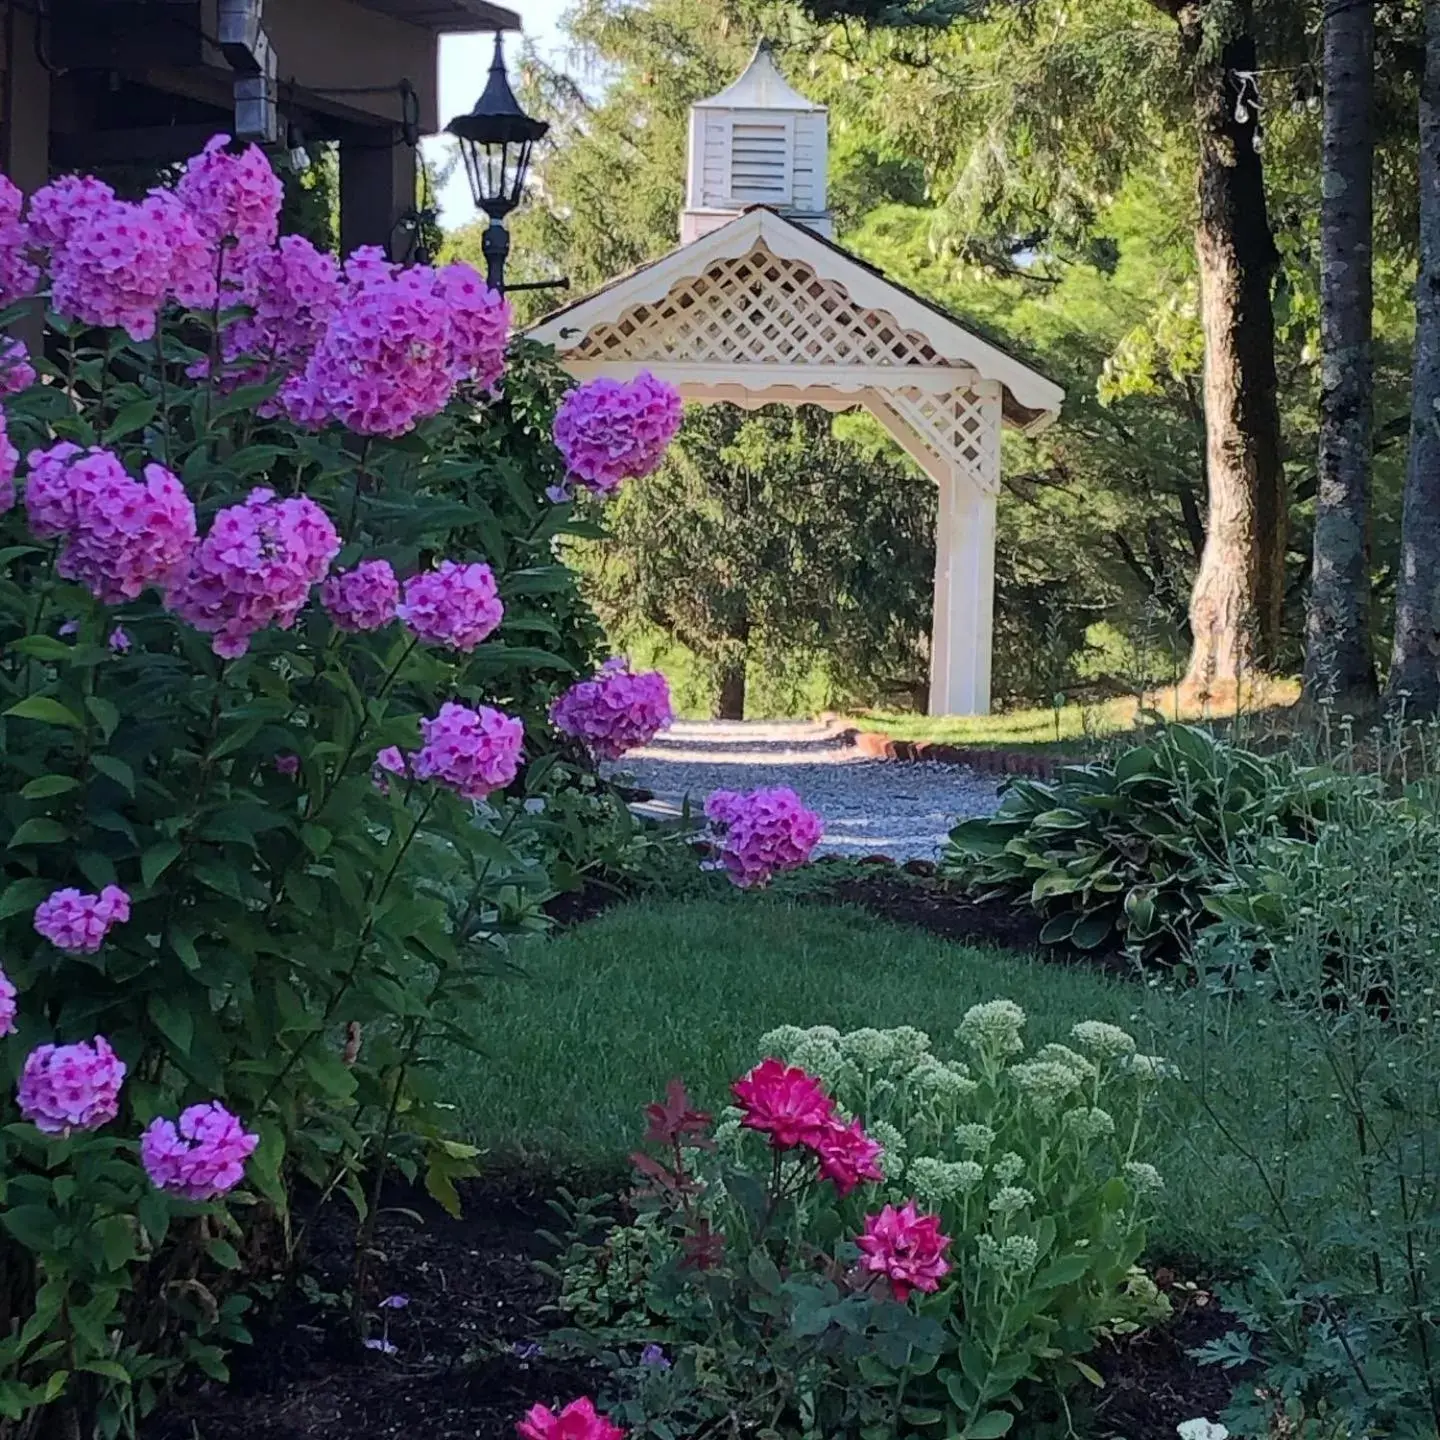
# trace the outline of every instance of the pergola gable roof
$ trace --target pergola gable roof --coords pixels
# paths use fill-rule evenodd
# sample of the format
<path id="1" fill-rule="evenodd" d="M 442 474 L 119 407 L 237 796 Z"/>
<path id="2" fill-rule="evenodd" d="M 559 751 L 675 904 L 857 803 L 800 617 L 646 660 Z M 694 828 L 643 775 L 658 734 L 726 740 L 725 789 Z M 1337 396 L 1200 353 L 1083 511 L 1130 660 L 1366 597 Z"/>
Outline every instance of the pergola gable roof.
<path id="1" fill-rule="evenodd" d="M 805 264 L 820 280 L 841 286 L 857 306 L 887 314 L 908 333 L 913 346 L 927 351 L 926 370 L 954 367 L 1001 385 L 1006 422 L 1030 432 L 1040 429 L 1056 417 L 1064 398 L 1063 390 L 1045 376 L 964 327 L 954 316 L 834 243 L 766 206 L 752 206 L 710 233 L 641 266 L 549 314 L 529 332 L 531 338 L 554 345 L 562 353 L 575 349 L 596 327 L 614 324 L 637 306 L 657 305 L 687 278 L 702 276 L 715 263 L 740 259 L 760 247 L 779 258 Z M 896 362 L 897 380 L 907 364 Z M 763 372 L 763 361 L 752 368 Z"/>

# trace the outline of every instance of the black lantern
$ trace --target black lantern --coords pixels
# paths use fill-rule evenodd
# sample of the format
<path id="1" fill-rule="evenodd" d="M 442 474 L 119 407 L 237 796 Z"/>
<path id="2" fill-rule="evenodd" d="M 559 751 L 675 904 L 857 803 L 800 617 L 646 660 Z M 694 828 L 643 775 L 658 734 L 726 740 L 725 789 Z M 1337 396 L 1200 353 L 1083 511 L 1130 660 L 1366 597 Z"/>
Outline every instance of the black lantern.
<path id="1" fill-rule="evenodd" d="M 496 31 L 494 55 L 485 90 L 470 113 L 452 120 L 446 130 L 458 139 L 475 204 L 491 218 L 481 248 L 487 262 L 487 282 L 492 288 L 504 290 L 504 266 L 510 243 L 503 219 L 520 204 L 534 144 L 548 132 L 549 123 L 526 115 L 516 99 L 506 76 L 501 33 Z"/>

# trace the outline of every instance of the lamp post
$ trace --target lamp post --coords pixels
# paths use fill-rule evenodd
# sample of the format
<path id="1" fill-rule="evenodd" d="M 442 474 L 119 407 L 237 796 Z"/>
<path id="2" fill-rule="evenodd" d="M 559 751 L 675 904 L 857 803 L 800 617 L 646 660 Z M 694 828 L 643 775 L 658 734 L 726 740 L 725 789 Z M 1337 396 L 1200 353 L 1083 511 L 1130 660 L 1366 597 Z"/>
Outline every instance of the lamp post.
<path id="1" fill-rule="evenodd" d="M 496 32 L 493 58 L 486 87 L 472 111 L 451 121 L 446 130 L 457 138 L 475 204 L 491 219 L 482 241 L 489 287 L 504 292 L 504 266 L 511 242 L 503 220 L 520 204 L 534 144 L 548 132 L 549 123 L 527 115 L 516 100 L 506 75 L 501 32 Z"/>

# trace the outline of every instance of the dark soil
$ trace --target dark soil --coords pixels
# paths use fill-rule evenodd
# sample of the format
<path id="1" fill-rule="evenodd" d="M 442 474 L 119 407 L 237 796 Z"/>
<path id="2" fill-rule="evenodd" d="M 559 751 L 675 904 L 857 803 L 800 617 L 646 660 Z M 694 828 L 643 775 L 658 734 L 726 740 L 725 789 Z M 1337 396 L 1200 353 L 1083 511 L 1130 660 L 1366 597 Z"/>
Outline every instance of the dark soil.
<path id="1" fill-rule="evenodd" d="M 365 1311 L 371 1339 L 388 1339 L 393 1355 L 363 1348 L 353 1338 L 344 1290 L 353 1256 L 354 1220 L 338 1202 L 318 1222 L 308 1277 L 278 1302 L 269 1321 L 255 1330 L 255 1344 L 233 1352 L 229 1385 L 207 1381 L 193 1387 L 143 1424 L 140 1440 L 410 1440 L 513 1440 L 516 1420 L 536 1401 L 555 1406 L 601 1389 L 601 1378 L 584 1366 L 545 1354 L 553 1286 L 534 1266 L 551 1248 L 539 1233 L 557 1223 L 542 1191 L 526 1181 L 494 1179 L 463 1188 L 464 1218 L 455 1221 L 417 1191 L 390 1195 L 379 1226 Z M 1080 1431 L 1096 1440 L 1174 1440 L 1176 1424 L 1198 1416 L 1215 1417 L 1228 1401 L 1235 1376 L 1199 1366 L 1186 1352 L 1229 1329 L 1226 1316 L 1202 1291 L 1172 1289 L 1175 1317 L 1165 1327 L 1107 1343 L 1091 1360 L 1105 1380 Z M 378 1302 L 391 1294 L 408 1297 L 403 1309 L 383 1310 Z"/>
<path id="2" fill-rule="evenodd" d="M 555 1227 L 558 1219 L 532 1184 L 497 1180 L 462 1186 L 463 1219 L 453 1220 L 420 1191 L 391 1196 L 378 1227 L 366 1313 L 371 1337 L 395 1345 L 393 1356 L 361 1347 L 350 1330 L 348 1303 L 337 1294 L 347 1285 L 354 1248 L 354 1215 L 342 1203 L 331 1204 L 317 1225 L 307 1278 L 279 1301 L 267 1323 L 255 1329 L 254 1345 L 232 1352 L 230 1385 L 206 1382 L 173 1402 L 143 1425 L 142 1440 L 373 1440 L 395 1436 L 449 1440 L 513 1440 L 516 1420 L 535 1402 L 562 1403 L 595 1389 L 595 1378 L 582 1367 L 546 1358 L 543 1351 L 552 1286 L 534 1266 L 549 1248 L 536 1231 Z M 391 1294 L 409 1297 L 403 1309 L 381 1310 L 377 1303 Z"/>
<path id="3" fill-rule="evenodd" d="M 1170 1289 L 1174 1313 L 1167 1325 L 1106 1344 L 1091 1360 L 1106 1382 L 1093 1401 L 1094 1424 L 1086 1428 L 1096 1439 L 1112 1435 L 1127 1440 L 1175 1440 L 1176 1427 L 1184 1421 L 1201 1417 L 1213 1420 L 1226 1408 L 1242 1376 L 1218 1366 L 1200 1366 L 1188 1352 L 1218 1338 L 1235 1327 L 1235 1321 L 1206 1292 Z"/>
<path id="4" fill-rule="evenodd" d="M 883 919 L 920 929 L 948 940 L 1035 952 L 1051 962 L 1084 965 L 1127 979 L 1136 979 L 1135 961 L 1116 950 L 1083 951 L 1068 945 L 1045 945 L 1039 939 L 1044 920 L 1030 911 L 1013 908 L 1002 901 L 977 902 L 960 886 L 942 878 L 905 872 L 899 867 L 879 864 L 865 868 L 864 873 L 837 877 L 834 883 L 812 894 L 819 903 L 853 905 Z"/>

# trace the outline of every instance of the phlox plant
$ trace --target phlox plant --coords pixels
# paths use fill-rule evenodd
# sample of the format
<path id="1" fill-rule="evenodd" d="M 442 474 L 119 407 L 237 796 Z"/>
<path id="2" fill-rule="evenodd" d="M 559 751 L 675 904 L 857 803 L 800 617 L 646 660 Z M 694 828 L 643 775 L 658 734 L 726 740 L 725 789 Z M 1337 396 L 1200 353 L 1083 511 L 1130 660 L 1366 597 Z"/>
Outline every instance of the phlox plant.
<path id="1" fill-rule="evenodd" d="M 296 1249 L 310 1221 L 292 1205 L 295 1181 L 351 1199 L 361 1217 L 353 1290 L 356 1317 L 366 1314 L 371 1226 L 387 1162 L 419 1175 L 448 1207 L 475 1153 L 446 1136 L 429 1059 L 436 1041 L 467 1044 L 461 1016 L 481 1000 L 507 937 L 539 928 L 551 884 L 542 800 L 563 786 L 549 702 L 597 661 L 598 633 L 553 549 L 574 511 L 549 497 L 568 473 L 551 431 L 565 384 L 535 347 L 507 347 L 508 308 L 467 266 L 397 268 L 371 250 L 338 261 L 277 232 L 280 188 L 263 155 L 216 138 L 173 186 L 131 203 L 97 180 L 68 176 L 27 198 L 0 181 L 0 325 L 44 309 L 44 347 L 7 342 L 0 370 L 0 830 L 0 1425 L 24 1417 L 28 1435 L 126 1433 L 187 1363 L 223 1376 L 223 1344 L 243 1336 L 250 1241 Z"/>
<path id="2" fill-rule="evenodd" d="M 612 1412 L 644 1434 L 698 1434 L 719 1415 L 741 1415 L 786 1437 L 961 1435 L 986 1440 L 1009 1433 L 1022 1410 L 1033 1421 L 1100 1379 L 1084 1359 L 1105 1329 L 1155 1319 L 1166 1307 L 1136 1265 L 1160 1176 L 1141 1159 L 1147 1102 L 1168 1068 L 1114 1025 L 1081 1021 L 1064 1044 L 1026 1052 L 1023 1011 L 1008 1000 L 972 1007 L 958 1028 L 956 1054 L 942 1057 L 922 1031 L 784 1027 L 761 1038 L 762 1062 L 733 1086 L 735 1103 L 714 1125 L 677 1087 L 650 1111 L 649 1150 L 636 1156 L 638 1183 L 627 1224 L 598 1227 L 591 1209 L 562 1268 L 562 1301 L 618 1376 Z M 662 1373 L 646 1373 L 632 1358 L 645 1343 L 665 1345 L 674 1362 Z"/>

